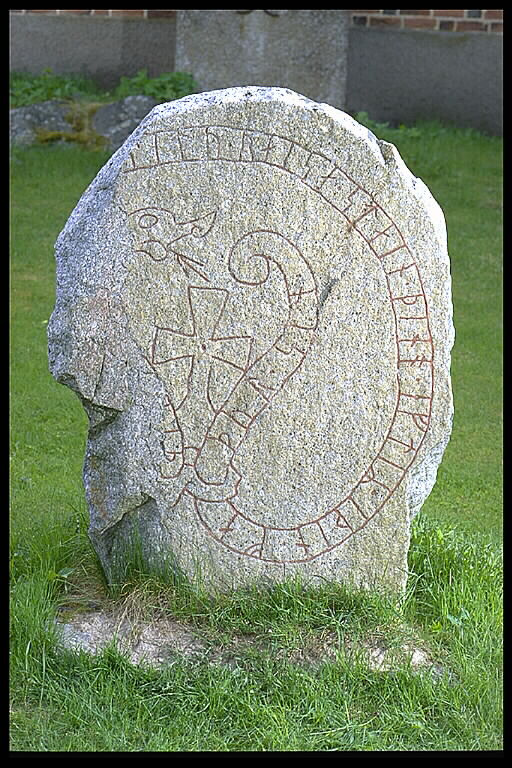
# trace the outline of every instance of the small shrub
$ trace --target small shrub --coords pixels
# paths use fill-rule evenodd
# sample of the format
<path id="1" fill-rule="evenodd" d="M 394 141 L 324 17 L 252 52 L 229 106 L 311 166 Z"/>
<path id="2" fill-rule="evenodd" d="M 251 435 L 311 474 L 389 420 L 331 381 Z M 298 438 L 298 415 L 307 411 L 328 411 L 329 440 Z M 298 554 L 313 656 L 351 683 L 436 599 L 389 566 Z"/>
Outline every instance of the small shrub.
<path id="1" fill-rule="evenodd" d="M 196 91 L 198 86 L 191 74 L 184 72 L 167 72 L 155 77 L 148 77 L 147 69 L 141 69 L 132 77 L 121 76 L 118 87 L 112 92 L 103 90 L 90 78 L 77 74 L 58 75 L 48 68 L 37 74 L 25 72 L 11 72 L 10 77 L 10 108 L 25 106 L 53 99 L 69 101 L 103 101 L 122 99 L 130 95 L 146 95 L 161 103 L 181 98 Z"/>
<path id="2" fill-rule="evenodd" d="M 82 75 L 75 74 L 57 75 L 51 69 L 47 68 L 37 75 L 26 72 L 11 72 L 10 77 L 10 108 L 25 106 L 53 99 L 66 100 L 80 100 L 86 98 L 97 98 L 101 95 L 98 87 L 93 80 Z"/>
<path id="3" fill-rule="evenodd" d="M 150 97 L 159 102 L 165 102 L 181 98 L 192 93 L 197 90 L 198 86 L 191 74 L 183 72 L 177 72 L 165 73 L 153 78 L 148 77 L 146 69 L 140 69 L 134 77 L 121 77 L 120 83 L 114 92 L 115 98 L 124 98 L 130 95 L 142 94 Z"/>
<path id="4" fill-rule="evenodd" d="M 371 118 L 366 111 L 361 111 L 353 114 L 354 119 L 376 134 L 380 133 L 381 131 L 390 127 L 389 122 L 382 122 L 376 121 Z"/>

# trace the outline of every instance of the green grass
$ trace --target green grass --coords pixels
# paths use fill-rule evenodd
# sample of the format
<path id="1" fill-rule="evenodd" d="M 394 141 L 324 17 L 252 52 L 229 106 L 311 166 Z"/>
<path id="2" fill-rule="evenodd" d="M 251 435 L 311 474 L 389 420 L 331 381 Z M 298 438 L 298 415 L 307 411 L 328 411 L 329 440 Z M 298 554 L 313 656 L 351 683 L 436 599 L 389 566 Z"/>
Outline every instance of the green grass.
<path id="1" fill-rule="evenodd" d="M 215 598 L 138 574 L 109 595 L 87 538 L 87 517 L 81 478 L 87 421 L 77 398 L 48 374 L 46 325 L 54 304 L 54 241 L 84 189 L 107 159 L 107 155 L 73 147 L 37 147 L 13 151 L 11 166 L 11 553 L 11 749 L 34 751 L 450 751 L 502 750 L 502 441 L 501 140 L 437 124 L 398 129 L 369 124 L 379 136 L 396 144 L 410 170 L 426 182 L 446 214 L 452 269 L 456 343 L 453 351 L 454 429 L 434 489 L 415 525 L 410 554 L 411 577 L 405 599 L 398 605 L 377 596 L 355 594 L 331 585 L 312 591 L 291 583 L 256 595 L 249 590 Z M 96 658 L 58 650 L 51 626 L 58 604 L 78 610 L 92 599 L 105 603 L 132 599 L 149 616 L 162 609 L 193 628 L 215 645 L 228 645 L 235 638 L 248 638 L 231 669 L 184 659 L 160 671 L 134 667 L 112 647 Z M 412 637 L 446 671 L 443 677 L 414 673 L 403 663 L 391 674 L 372 670 L 363 659 L 349 659 L 343 650 L 343 638 L 364 641 L 374 638 L 392 648 Z M 291 662 L 294 649 L 319 650 L 326 637 L 335 638 L 339 654 L 311 666 Z"/>
<path id="2" fill-rule="evenodd" d="M 401 607 L 374 596 L 354 595 L 332 585 L 312 592 L 290 583 L 266 592 L 248 591 L 213 599 L 146 581 L 138 588 L 146 606 L 153 601 L 220 644 L 241 633 L 261 642 L 262 647 L 239 652 L 235 668 L 222 668 L 203 661 L 177 663 L 162 670 L 136 668 L 112 648 L 95 658 L 56 651 L 52 636 L 44 630 L 51 615 L 52 589 L 42 576 L 18 581 L 12 632 L 12 745 L 17 750 L 58 751 L 169 751 L 492 750 L 501 749 L 501 651 L 498 639 L 501 625 L 500 557 L 490 549 L 482 551 L 479 540 L 441 532 L 427 523 L 417 529 L 411 555 L 416 575 Z M 336 659 L 311 667 L 295 664 L 282 657 L 283 650 L 301 647 L 313 648 L 327 632 L 339 638 L 381 637 L 390 647 L 402 640 L 405 626 L 412 628 L 446 669 L 443 678 L 413 674 L 404 663 L 391 674 L 371 670 L 362 659 L 348 659 L 341 651 Z"/>

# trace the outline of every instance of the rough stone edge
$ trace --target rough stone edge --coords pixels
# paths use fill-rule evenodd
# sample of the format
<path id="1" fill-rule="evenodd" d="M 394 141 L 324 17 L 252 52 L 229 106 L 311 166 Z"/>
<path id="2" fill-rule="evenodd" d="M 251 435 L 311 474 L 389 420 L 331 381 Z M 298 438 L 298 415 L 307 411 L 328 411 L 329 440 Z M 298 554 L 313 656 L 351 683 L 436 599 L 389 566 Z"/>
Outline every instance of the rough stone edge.
<path id="1" fill-rule="evenodd" d="M 405 478 L 406 500 L 411 520 L 419 513 L 423 504 L 430 494 L 435 484 L 439 467 L 452 432 L 454 408 L 450 381 L 450 401 L 448 407 L 449 428 L 443 438 L 431 447 L 429 451 L 418 459 L 409 470 Z M 414 176 L 405 163 L 394 145 L 382 140 L 378 140 L 382 152 L 394 166 L 398 174 L 431 221 L 437 241 L 437 254 L 439 259 L 450 265 L 448 249 L 447 228 L 444 214 L 439 204 L 421 178 Z M 445 286 L 445 295 L 449 312 L 447 328 L 450 334 L 446 338 L 446 353 L 450 358 L 455 339 L 455 331 L 453 323 L 452 282 L 450 272 L 448 269 L 448 280 Z"/>

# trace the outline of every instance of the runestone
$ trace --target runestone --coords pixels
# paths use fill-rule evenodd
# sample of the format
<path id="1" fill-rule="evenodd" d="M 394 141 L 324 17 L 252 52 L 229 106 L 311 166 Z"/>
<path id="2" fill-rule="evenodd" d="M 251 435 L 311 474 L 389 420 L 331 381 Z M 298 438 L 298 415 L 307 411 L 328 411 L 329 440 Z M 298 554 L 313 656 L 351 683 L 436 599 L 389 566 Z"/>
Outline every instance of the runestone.
<path id="1" fill-rule="evenodd" d="M 402 590 L 406 583 L 411 521 L 431 491 L 451 431 L 453 407 L 450 380 L 450 356 L 453 340 L 450 268 L 443 213 L 422 181 L 409 172 L 394 146 L 379 139 L 345 113 L 285 89 L 250 86 L 198 94 L 155 107 L 98 174 L 75 208 L 56 244 L 57 301 L 48 329 L 51 374 L 77 393 L 90 419 L 83 476 L 91 520 L 90 536 L 109 580 L 114 580 L 136 537 L 146 560 L 157 567 L 168 565 L 191 581 L 200 580 L 213 589 L 280 582 L 296 576 L 308 582 L 334 581 L 368 589 Z"/>

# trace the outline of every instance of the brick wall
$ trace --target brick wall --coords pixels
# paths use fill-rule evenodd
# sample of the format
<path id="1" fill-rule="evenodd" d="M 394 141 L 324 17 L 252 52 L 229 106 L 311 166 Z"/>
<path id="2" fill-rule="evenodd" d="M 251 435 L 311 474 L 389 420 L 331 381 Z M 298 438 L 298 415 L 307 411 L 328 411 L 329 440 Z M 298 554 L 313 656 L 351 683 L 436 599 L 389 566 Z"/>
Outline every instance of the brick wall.
<path id="1" fill-rule="evenodd" d="M 501 34 L 503 30 L 503 9 L 490 10 L 373 10 L 350 10 L 352 25 L 362 27 L 400 29 L 416 29 L 438 31 L 465 32 L 496 33 Z"/>
<path id="2" fill-rule="evenodd" d="M 466 11 L 462 10 L 448 11 L 437 10 L 423 11 L 416 10 L 408 11 L 399 10 L 387 11 L 376 10 L 350 11 L 353 25 L 361 27 L 375 27 L 395 29 L 417 29 L 452 32 L 468 32 L 503 33 L 503 8 L 495 10 L 474 10 Z M 147 19 L 170 18 L 177 12 L 173 10 L 99 10 L 84 10 L 44 11 L 38 8 L 34 10 L 11 10 L 11 13 L 41 13 L 59 16 L 79 15 L 86 16 L 99 16 L 117 18 L 124 16 Z"/>
<path id="3" fill-rule="evenodd" d="M 40 14 L 65 16 L 74 15 L 111 17 L 116 18 L 122 17 L 147 18 L 165 18 L 174 17 L 176 10 L 84 10 L 43 10 L 39 9 L 31 10 L 10 10 L 11 13 L 22 14 Z"/>
<path id="4" fill-rule="evenodd" d="M 351 18 L 353 26 L 376 28 L 413 29 L 459 32 L 503 33 L 503 9 L 483 10 L 372 10 L 350 10 Z M 149 19 L 154 18 L 168 18 L 176 15 L 174 10 L 37 10 L 11 10 L 11 13 L 24 14 L 76 15 L 100 16 L 118 18 L 122 16 L 128 17 Z"/>

